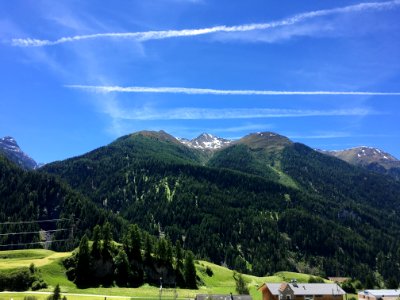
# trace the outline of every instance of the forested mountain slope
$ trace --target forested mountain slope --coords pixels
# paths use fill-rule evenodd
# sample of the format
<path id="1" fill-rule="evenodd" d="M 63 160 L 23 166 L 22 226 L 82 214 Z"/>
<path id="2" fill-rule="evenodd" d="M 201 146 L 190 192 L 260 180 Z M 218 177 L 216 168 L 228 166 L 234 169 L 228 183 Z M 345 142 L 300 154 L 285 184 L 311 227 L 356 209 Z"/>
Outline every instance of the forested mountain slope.
<path id="1" fill-rule="evenodd" d="M 154 234 L 167 234 L 174 241 L 179 239 L 198 256 L 219 263 L 224 263 L 240 271 L 249 271 L 260 276 L 280 270 L 300 270 L 325 275 L 337 275 L 356 276 L 364 280 L 376 268 L 387 278 L 400 275 L 398 264 L 391 264 L 390 269 L 386 267 L 390 260 L 398 261 L 400 228 L 398 184 L 383 176 L 375 175 L 334 158 L 323 155 L 301 144 L 295 144 L 283 137 L 270 135 L 248 136 L 245 140 L 221 150 L 204 166 L 205 158 L 200 151 L 186 147 L 164 132 L 141 132 L 120 138 L 111 144 L 79 157 L 47 165 L 41 171 L 58 175 L 101 207 L 111 210 L 130 222 L 134 222 Z M 381 260 L 378 265 L 376 257 L 380 251 Z"/>
<path id="2" fill-rule="evenodd" d="M 73 190 L 66 184 L 61 182 L 53 176 L 47 174 L 23 170 L 4 157 L 0 155 L 0 240 L 1 250 L 8 249 L 16 249 L 30 247 L 38 247 L 39 244 L 28 244 L 56 240 L 64 240 L 60 242 L 55 242 L 49 246 L 55 249 L 70 249 L 77 246 L 81 237 L 86 230 L 97 224 L 101 224 L 107 219 L 112 220 L 116 231 L 119 231 L 125 222 L 111 213 L 97 206 L 85 196 Z M 44 231 L 50 231 L 51 235 L 46 235 Z M 61 219 L 57 221 L 43 221 Z M 37 232 L 43 230 L 42 234 Z"/>

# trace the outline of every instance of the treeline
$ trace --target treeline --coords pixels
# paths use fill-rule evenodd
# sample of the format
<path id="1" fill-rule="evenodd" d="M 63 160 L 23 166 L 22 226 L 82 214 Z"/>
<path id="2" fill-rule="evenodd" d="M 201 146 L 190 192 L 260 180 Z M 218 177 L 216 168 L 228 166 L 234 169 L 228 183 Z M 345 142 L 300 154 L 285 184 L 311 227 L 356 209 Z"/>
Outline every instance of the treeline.
<path id="1" fill-rule="evenodd" d="M 91 243 L 85 234 L 80 241 L 79 248 L 72 256 L 64 261 L 68 278 L 76 283 L 78 287 L 109 286 L 116 284 L 121 287 L 138 287 L 145 283 L 170 287 L 176 287 L 197 289 L 197 280 L 193 252 L 183 250 L 178 241 L 174 246 L 168 238 L 162 237 L 156 239 L 147 233 L 140 230 L 137 225 L 131 225 L 122 238 L 122 245 L 113 241 L 111 224 L 107 222 L 101 228 L 98 224 L 93 230 Z"/>

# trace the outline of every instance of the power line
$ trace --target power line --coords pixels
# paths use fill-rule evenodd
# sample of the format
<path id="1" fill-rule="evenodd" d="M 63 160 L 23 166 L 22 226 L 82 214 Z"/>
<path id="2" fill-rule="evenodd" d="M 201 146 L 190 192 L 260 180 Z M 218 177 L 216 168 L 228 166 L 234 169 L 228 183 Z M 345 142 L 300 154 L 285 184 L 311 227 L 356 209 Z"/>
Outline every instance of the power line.
<path id="1" fill-rule="evenodd" d="M 0 245 L 0 247 L 4 247 L 17 246 L 32 245 L 39 244 L 44 244 L 57 242 L 61 242 L 68 241 L 68 239 L 63 239 L 59 240 L 56 240 L 41 242 L 23 243 L 13 244 Z"/>
<path id="2" fill-rule="evenodd" d="M 39 231 L 23 232 L 19 232 L 5 233 L 1 233 L 0 236 L 17 235 L 32 234 L 39 233 L 56 232 L 63 231 L 67 231 L 70 229 L 57 229 L 55 230 L 45 230 Z"/>
<path id="3" fill-rule="evenodd" d="M 61 218 L 57 219 L 53 219 L 43 220 L 25 221 L 8 222 L 4 222 L 0 223 L 0 225 L 4 225 L 21 224 L 25 224 L 40 223 L 44 223 L 60 221 L 66 220 L 70 220 L 72 219 L 64 218 Z"/>

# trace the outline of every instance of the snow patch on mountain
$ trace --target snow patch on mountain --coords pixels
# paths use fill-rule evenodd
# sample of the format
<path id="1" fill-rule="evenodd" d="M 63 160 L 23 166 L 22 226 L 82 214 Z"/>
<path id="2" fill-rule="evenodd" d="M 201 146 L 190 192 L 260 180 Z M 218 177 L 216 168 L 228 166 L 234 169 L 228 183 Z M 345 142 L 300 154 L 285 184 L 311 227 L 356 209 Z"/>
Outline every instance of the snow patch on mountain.
<path id="1" fill-rule="evenodd" d="M 215 150 L 220 149 L 229 145 L 234 141 L 218 137 L 208 133 L 202 133 L 202 134 L 198 136 L 198 137 L 191 140 L 189 140 L 185 138 L 177 138 L 181 143 L 191 148 L 203 150 Z"/>

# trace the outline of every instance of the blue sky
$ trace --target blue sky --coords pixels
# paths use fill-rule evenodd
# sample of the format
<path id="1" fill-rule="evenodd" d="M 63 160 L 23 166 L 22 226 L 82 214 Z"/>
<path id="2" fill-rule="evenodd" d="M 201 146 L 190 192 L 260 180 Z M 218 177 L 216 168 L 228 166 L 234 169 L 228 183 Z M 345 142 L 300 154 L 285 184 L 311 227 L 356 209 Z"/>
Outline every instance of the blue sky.
<path id="1" fill-rule="evenodd" d="M 178 137 L 194 138 L 204 131 L 226 138 L 238 138 L 252 132 L 273 131 L 315 148 L 342 149 L 362 145 L 378 147 L 400 158 L 399 138 L 400 134 L 400 1 L 264 1 L 159 0 L 147 1 L 72 1 L 15 0 L 0 2 L 0 136 L 10 135 L 16 138 L 22 149 L 39 162 L 49 162 L 79 155 L 110 142 L 122 135 L 142 130 L 164 130 Z"/>

